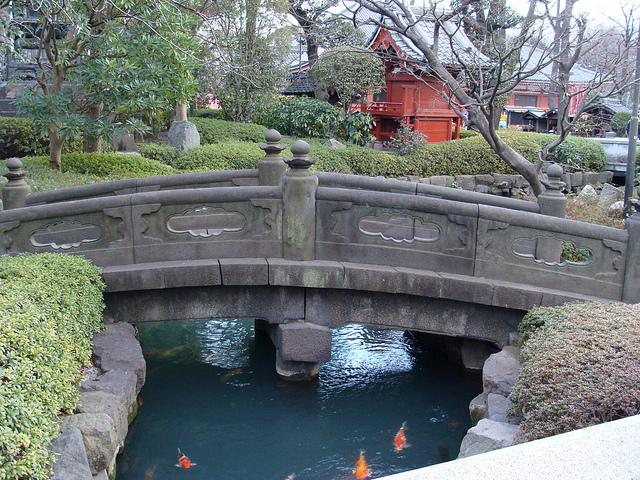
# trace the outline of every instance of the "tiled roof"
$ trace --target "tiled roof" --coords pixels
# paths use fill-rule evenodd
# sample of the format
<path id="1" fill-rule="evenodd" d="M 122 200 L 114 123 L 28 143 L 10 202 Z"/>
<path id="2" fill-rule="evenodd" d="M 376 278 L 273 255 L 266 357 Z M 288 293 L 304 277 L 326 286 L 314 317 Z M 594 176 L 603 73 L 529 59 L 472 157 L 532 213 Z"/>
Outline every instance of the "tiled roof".
<path id="1" fill-rule="evenodd" d="M 313 80 L 308 69 L 297 72 L 291 72 L 288 76 L 288 85 L 282 93 L 288 95 L 304 93 L 310 93 L 314 92 L 314 85 Z"/>

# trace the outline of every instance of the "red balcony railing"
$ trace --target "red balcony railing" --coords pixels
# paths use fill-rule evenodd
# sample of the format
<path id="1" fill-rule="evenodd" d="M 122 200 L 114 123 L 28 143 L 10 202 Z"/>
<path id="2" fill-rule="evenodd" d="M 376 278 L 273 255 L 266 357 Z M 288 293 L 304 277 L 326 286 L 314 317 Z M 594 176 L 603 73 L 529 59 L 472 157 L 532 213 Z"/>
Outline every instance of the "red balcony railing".
<path id="1" fill-rule="evenodd" d="M 403 103 L 385 102 L 374 102 L 369 104 L 363 105 L 363 111 L 373 114 L 376 114 L 390 116 L 403 116 Z"/>

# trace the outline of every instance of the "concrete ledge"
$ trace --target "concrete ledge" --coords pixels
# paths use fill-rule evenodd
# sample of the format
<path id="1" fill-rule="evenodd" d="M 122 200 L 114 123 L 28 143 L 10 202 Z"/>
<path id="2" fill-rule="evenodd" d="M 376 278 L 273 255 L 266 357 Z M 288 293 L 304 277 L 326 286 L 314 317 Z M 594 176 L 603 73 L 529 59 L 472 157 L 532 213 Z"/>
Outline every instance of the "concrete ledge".
<path id="1" fill-rule="evenodd" d="M 627 418 L 527 443 L 424 468 L 384 477 L 385 480 L 538 480 L 542 479 L 619 480 L 637 480 L 640 476 L 640 415 Z"/>

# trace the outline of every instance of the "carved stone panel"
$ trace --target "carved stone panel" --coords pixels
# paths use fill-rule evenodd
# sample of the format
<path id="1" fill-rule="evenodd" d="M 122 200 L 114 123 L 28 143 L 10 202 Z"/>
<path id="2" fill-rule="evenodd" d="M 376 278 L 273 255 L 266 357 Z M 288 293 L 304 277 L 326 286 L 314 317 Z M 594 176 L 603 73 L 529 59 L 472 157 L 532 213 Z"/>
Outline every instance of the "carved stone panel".
<path id="1" fill-rule="evenodd" d="M 232 211 L 227 211 L 221 208 L 213 208 L 204 206 L 189 209 L 180 214 L 169 217 L 167 221 L 167 229 L 171 232 L 181 234 L 188 234 L 194 237 L 199 237 L 206 238 L 214 236 L 218 236 L 226 232 L 237 232 L 243 230 L 246 226 L 246 219 L 241 213 Z"/>
<path id="2" fill-rule="evenodd" d="M 440 238 L 440 228 L 435 223 L 429 222 L 423 223 L 422 219 L 404 215 L 392 215 L 391 214 L 376 216 L 365 216 L 360 219 L 359 224 L 359 229 L 362 234 L 373 236 L 377 236 L 386 241 L 390 241 L 395 243 L 434 242 Z"/>
<path id="3" fill-rule="evenodd" d="M 101 237 L 101 230 L 100 226 L 92 224 L 87 224 L 72 220 L 64 220 L 59 222 L 50 224 L 43 228 L 34 231 L 30 237 L 30 243 L 35 247 L 48 247 L 54 250 L 67 250 L 78 247 L 84 243 L 90 243 L 98 241 Z"/>

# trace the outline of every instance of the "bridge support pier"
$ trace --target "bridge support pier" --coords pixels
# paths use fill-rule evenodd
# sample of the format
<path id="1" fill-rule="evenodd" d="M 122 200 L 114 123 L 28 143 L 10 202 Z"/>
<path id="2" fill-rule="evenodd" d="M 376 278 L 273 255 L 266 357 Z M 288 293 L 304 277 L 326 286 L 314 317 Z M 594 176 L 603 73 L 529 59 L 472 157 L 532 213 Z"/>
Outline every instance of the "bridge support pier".
<path id="1" fill-rule="evenodd" d="M 282 379 L 292 381 L 306 381 L 315 379 L 319 373 L 320 364 L 329 360 L 331 353 L 331 332 L 329 328 L 305 322 L 297 322 L 287 324 L 269 325 L 268 330 L 276 350 L 276 373 Z M 256 329 L 262 328 L 256 322 Z"/>

